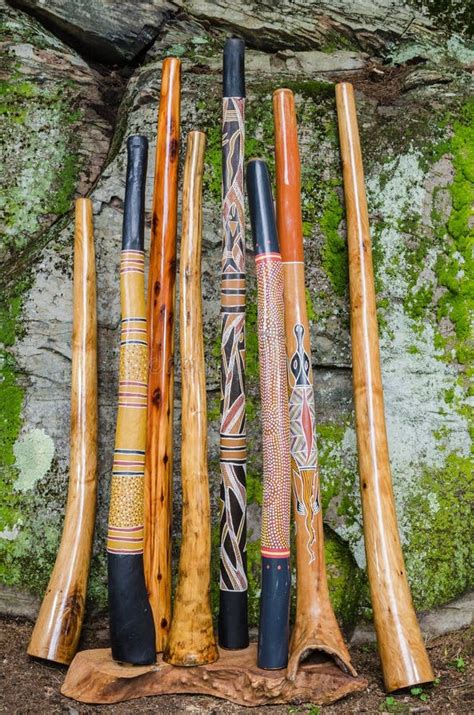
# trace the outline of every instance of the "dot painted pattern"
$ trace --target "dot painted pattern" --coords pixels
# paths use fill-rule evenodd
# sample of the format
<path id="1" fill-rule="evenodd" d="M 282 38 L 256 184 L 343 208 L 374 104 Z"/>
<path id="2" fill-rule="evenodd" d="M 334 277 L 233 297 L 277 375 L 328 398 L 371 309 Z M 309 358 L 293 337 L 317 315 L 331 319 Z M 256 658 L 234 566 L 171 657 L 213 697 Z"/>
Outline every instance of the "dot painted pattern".
<path id="1" fill-rule="evenodd" d="M 122 251 L 120 267 L 123 314 L 121 324 L 117 429 L 112 474 L 108 529 L 107 547 L 108 553 L 125 554 L 139 554 L 143 552 L 145 441 L 146 437 L 148 360 L 147 331 L 144 297 L 144 259 L 142 251 Z"/>
<path id="2" fill-rule="evenodd" d="M 261 550 L 262 556 L 278 558 L 289 556 L 290 546 L 291 474 L 286 350 L 285 345 L 283 285 L 283 271 L 280 255 L 272 253 L 257 255 L 256 262 L 258 297 L 258 336 L 260 367 L 260 385 L 262 412 L 263 450 L 263 493 Z"/>

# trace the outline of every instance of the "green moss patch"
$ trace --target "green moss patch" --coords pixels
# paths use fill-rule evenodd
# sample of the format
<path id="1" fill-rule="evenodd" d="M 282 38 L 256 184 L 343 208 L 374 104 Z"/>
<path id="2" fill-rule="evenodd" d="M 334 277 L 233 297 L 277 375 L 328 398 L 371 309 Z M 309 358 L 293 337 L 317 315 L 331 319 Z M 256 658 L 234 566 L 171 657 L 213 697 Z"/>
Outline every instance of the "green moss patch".
<path id="1" fill-rule="evenodd" d="M 404 549 L 406 557 L 407 569 L 415 605 L 420 608 L 429 609 L 448 602 L 473 585 L 473 575 L 470 563 L 473 537 L 471 511 L 474 500 L 474 486 L 472 464 L 470 458 L 449 454 L 442 469 L 426 469 L 419 479 L 417 492 L 406 502 L 404 520 L 411 524 L 408 544 Z"/>
<path id="2" fill-rule="evenodd" d="M 69 210 L 79 171 L 79 164 L 77 156 L 77 134 L 69 120 L 71 111 L 70 89 L 60 82 L 53 92 L 12 76 L 10 80 L 0 82 L 0 113 L 3 119 L 1 132 L 4 160 L 4 168 L 0 181 L 0 222 L 3 227 L 3 236 L 0 248 L 0 255 L 13 250 L 23 250 L 50 218 L 51 214 L 62 214 Z"/>
<path id="3" fill-rule="evenodd" d="M 449 143 L 449 151 L 452 157 L 454 176 L 450 189 L 452 209 L 445 227 L 448 239 L 444 244 L 436 265 L 438 281 L 446 290 L 438 302 L 438 318 L 448 317 L 454 325 L 456 339 L 454 347 L 458 361 L 465 365 L 471 365 L 474 361 L 473 319 L 474 313 L 474 99 L 465 105 L 460 117 L 453 125 L 453 133 Z M 452 341 L 448 341 L 447 348 L 452 349 Z"/>

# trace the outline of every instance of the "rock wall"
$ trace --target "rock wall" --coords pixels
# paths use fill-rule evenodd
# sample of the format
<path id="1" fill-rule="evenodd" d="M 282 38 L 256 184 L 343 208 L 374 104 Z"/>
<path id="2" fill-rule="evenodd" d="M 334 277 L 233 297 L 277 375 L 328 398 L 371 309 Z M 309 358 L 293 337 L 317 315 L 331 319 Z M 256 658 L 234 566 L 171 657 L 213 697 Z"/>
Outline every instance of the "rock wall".
<path id="1" fill-rule="evenodd" d="M 4 8 L 3 42 L 1 146 L 6 158 L 5 191 L 0 210 L 4 233 L 0 253 L 2 259 L 0 453 L 2 492 L 0 515 L 0 579 L 9 611 L 29 612 L 27 594 L 40 594 L 46 584 L 60 536 L 68 473 L 72 252 L 71 200 L 88 192 L 94 203 L 98 287 L 100 416 L 99 501 L 90 590 L 90 606 L 106 605 L 104 542 L 116 403 L 119 311 L 118 266 L 123 204 L 126 136 L 145 132 L 151 143 L 146 208 L 149 233 L 157 106 L 162 58 L 170 54 L 182 58 L 182 157 L 187 131 L 201 127 L 207 134 L 204 204 L 203 287 L 209 423 L 209 461 L 213 515 L 213 572 L 217 578 L 219 268 L 220 264 L 220 77 L 222 45 L 230 31 L 244 36 L 247 42 L 247 156 L 265 155 L 273 169 L 272 90 L 286 85 L 295 91 L 300 133 L 308 309 L 311 322 L 327 557 L 332 599 L 346 628 L 370 613 L 366 582 L 353 417 L 344 214 L 333 83 L 344 78 L 356 86 L 373 237 L 387 421 L 395 492 L 408 572 L 417 608 L 432 609 L 462 594 L 470 584 L 468 521 L 472 487 L 469 391 L 472 387 L 472 292 L 473 108 L 469 70 L 474 54 L 465 37 L 437 28 L 437 21 L 398 1 L 321 2 L 233 3 L 231 11 L 226 3 L 201 1 L 120 3 L 121 13 L 109 2 L 94 3 L 94 14 L 84 11 L 85 3 L 23 0 L 14 2 L 40 18 L 43 26 L 22 11 Z M 252 622 L 257 622 L 261 472 L 254 266 L 248 232 L 249 294 L 248 298 L 249 556 Z M 180 528 L 179 444 L 180 427 L 180 368 L 177 354 L 174 541 L 177 556 Z M 115 69 L 99 62 L 120 62 Z"/>

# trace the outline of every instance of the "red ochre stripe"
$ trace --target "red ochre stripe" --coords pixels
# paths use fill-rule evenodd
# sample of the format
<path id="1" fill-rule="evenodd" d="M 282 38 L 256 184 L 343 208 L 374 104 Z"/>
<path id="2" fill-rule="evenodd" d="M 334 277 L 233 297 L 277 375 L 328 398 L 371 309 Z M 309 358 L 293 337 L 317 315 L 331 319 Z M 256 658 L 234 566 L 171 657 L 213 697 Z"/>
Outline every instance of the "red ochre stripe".
<path id="1" fill-rule="evenodd" d="M 271 549 L 261 548 L 261 555 L 267 558 L 285 558 L 290 556 L 290 549 Z"/>
<path id="2" fill-rule="evenodd" d="M 144 526 L 142 525 L 138 525 L 140 526 L 130 527 L 122 527 L 110 526 L 108 527 L 108 531 L 109 535 L 116 532 L 120 534 L 123 533 L 135 532 L 144 530 Z"/>

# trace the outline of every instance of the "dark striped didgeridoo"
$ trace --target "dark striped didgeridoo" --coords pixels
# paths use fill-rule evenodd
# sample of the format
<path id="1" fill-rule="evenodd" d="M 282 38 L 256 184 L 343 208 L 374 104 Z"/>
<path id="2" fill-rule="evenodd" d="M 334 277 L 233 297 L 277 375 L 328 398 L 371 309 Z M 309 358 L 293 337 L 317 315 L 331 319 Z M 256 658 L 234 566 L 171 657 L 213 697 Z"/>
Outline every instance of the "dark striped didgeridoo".
<path id="1" fill-rule="evenodd" d="M 297 575 L 296 596 L 296 616 L 291 638 L 287 677 L 294 681 L 301 660 L 311 655 L 312 651 L 323 651 L 332 656 L 344 671 L 355 674 L 330 601 L 325 567 L 323 522 L 320 498 L 314 394 L 311 360 L 310 335 L 306 306 L 301 198 L 300 165 L 295 107 L 293 93 L 287 89 L 278 89 L 273 96 L 275 131 L 276 184 L 276 207 L 278 235 L 283 267 L 286 343 L 288 369 L 293 505 L 295 527 Z"/>
<path id="2" fill-rule="evenodd" d="M 148 290 L 149 371 L 148 385 L 147 446 L 146 451 L 145 484 L 144 557 L 145 578 L 155 624 L 157 653 L 164 650 L 171 618 L 171 543 L 172 509 L 174 355 L 174 331 L 178 178 L 180 121 L 180 60 L 170 57 L 163 61 L 157 137 Z"/>
<path id="3" fill-rule="evenodd" d="M 376 633 L 386 689 L 391 691 L 432 681 L 434 677 L 413 606 L 400 543 L 391 476 L 385 420 L 372 255 L 362 159 L 353 89 L 349 83 L 336 84 L 336 96 L 346 209 L 349 265 L 353 381 L 363 519 L 368 576 Z"/>
<path id="4" fill-rule="evenodd" d="M 172 619 L 163 659 L 170 664 L 178 666 L 194 666 L 213 662 L 219 657 L 214 636 L 210 600 L 210 559 L 211 539 L 210 506 L 207 461 L 207 422 L 205 368 L 202 323 L 201 257 L 202 209 L 202 181 L 205 141 L 205 133 L 193 131 L 188 134 L 183 183 L 182 234 L 180 252 L 180 349 L 182 380 L 182 428 L 181 471 L 183 495 L 182 534 L 177 585 Z"/>
<path id="5" fill-rule="evenodd" d="M 147 331 L 144 291 L 144 203 L 148 142 L 144 136 L 130 136 L 127 142 L 128 154 L 120 270 L 121 308 L 121 330 L 118 407 L 107 538 L 109 614 L 112 655 L 115 660 L 130 664 L 143 665 L 155 662 L 155 635 L 153 619 L 145 584 L 143 560 L 144 480 L 146 437 L 148 360 Z"/>
<path id="6" fill-rule="evenodd" d="M 247 165 L 247 190 L 255 253 L 258 296 L 258 335 L 263 445 L 263 495 L 261 543 L 262 571 L 258 651 L 258 666 L 265 669 L 286 668 L 288 657 L 290 578 L 289 558 L 290 554 L 291 469 L 290 458 L 290 440 L 284 318 L 283 271 L 277 236 L 274 208 L 268 169 L 263 160 L 253 159 Z"/>
<path id="7" fill-rule="evenodd" d="M 220 490 L 220 596 L 218 630 L 219 646 L 230 649 L 240 649 L 248 647 L 248 590 L 246 560 L 246 444 L 245 411 L 245 224 L 243 187 L 245 83 L 244 76 L 244 40 L 231 38 L 226 41 L 224 49 L 223 84 L 222 169 L 222 213 L 223 229 L 221 295 L 221 395 L 220 458 L 221 481 Z"/>
<path id="8" fill-rule="evenodd" d="M 65 664 L 70 663 L 77 649 L 83 621 L 95 522 L 97 480 L 96 476 L 97 456 L 97 345 L 96 284 L 92 205 L 90 199 L 78 199 L 76 203 L 75 220 L 73 299 L 72 372 L 69 488 L 62 537 L 56 561 L 28 647 L 30 655 Z"/>

